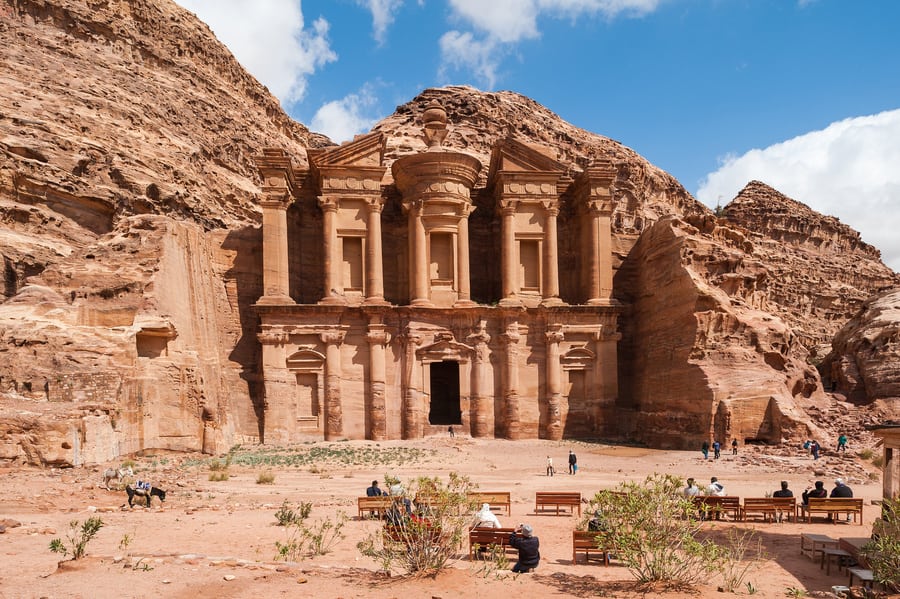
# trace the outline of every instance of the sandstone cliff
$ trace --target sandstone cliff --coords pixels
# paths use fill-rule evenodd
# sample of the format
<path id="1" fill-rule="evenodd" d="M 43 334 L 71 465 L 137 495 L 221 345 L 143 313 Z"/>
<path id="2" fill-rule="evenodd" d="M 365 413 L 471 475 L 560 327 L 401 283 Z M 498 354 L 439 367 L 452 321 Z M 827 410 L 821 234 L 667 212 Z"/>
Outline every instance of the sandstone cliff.
<path id="1" fill-rule="evenodd" d="M 1 410 L 13 425 L 0 427 L 0 457 L 50 463 L 96 462 L 142 448 L 215 449 L 235 443 L 235 422 L 256 420 L 251 394 L 256 357 L 255 320 L 247 307 L 259 296 L 259 243 L 256 169 L 252 157 L 268 145 L 279 145 L 305 161 L 305 149 L 329 142 L 289 118 L 268 91 L 242 68 L 196 17 L 169 1 L 8 0 L 0 3 L 0 47 L 4 47 L 0 93 L 0 250 L 4 264 L 0 311 Z"/>
<path id="2" fill-rule="evenodd" d="M 877 409 L 878 420 L 895 420 L 900 418 L 900 289 L 895 288 L 870 299 L 858 313 L 836 335 L 833 344 L 833 351 L 827 356 L 823 366 L 827 381 L 833 385 L 835 391 L 847 397 L 851 402 L 859 404 L 874 404 Z"/>
<path id="3" fill-rule="evenodd" d="M 0 103 L 0 251 L 5 263 L 0 312 L 0 459 L 59 464 L 91 463 L 146 449 L 217 451 L 258 437 L 259 416 L 257 319 L 251 307 L 262 291 L 257 182 L 252 157 L 267 145 L 283 148 L 303 166 L 305 149 L 330 143 L 284 115 L 276 100 L 252 78 L 194 17 L 167 0 L 6 0 L 0 3 L 0 45 L 5 48 Z M 388 161 L 422 148 L 419 117 L 429 101 L 438 98 L 449 114 L 451 133 L 445 145 L 473 153 L 487 167 L 491 145 L 508 135 L 551 149 L 575 173 L 597 158 L 609 158 L 617 167 L 613 224 L 617 298 L 626 304 L 620 350 L 623 435 L 657 445 L 694 447 L 698 438 L 730 432 L 766 442 L 816 433 L 816 420 L 832 407 L 807 354 L 828 340 L 874 291 L 899 282 L 854 231 L 759 184 L 750 184 L 718 218 L 691 197 L 675 179 L 618 142 L 574 127 L 533 101 L 511 92 L 482 93 L 465 86 L 425 91 L 375 127 L 388 136 Z"/>

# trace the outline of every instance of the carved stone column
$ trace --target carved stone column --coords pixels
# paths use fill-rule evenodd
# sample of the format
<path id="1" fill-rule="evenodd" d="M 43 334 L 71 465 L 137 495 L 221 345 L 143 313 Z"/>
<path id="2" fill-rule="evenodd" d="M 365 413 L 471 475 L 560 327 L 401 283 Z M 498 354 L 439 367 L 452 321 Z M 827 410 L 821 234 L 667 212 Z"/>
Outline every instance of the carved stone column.
<path id="1" fill-rule="evenodd" d="M 340 285 L 338 268 L 339 260 L 337 256 L 337 246 L 338 240 L 336 222 L 337 205 L 335 199 L 327 196 L 319 196 L 318 201 L 323 213 L 323 228 L 324 250 L 323 254 L 324 278 L 324 296 L 320 303 L 343 303 L 341 297 L 337 292 Z"/>
<path id="2" fill-rule="evenodd" d="M 519 305 L 516 292 L 517 287 L 516 280 L 517 275 L 516 270 L 515 223 L 516 203 L 513 201 L 501 200 L 501 301 L 501 305 Z"/>
<path id="3" fill-rule="evenodd" d="M 385 391 L 386 384 L 385 361 L 385 346 L 390 342 L 391 336 L 386 330 L 386 326 L 382 324 L 370 324 L 367 336 L 370 352 L 369 396 L 370 394 L 369 413 L 371 426 L 369 438 L 376 441 L 381 441 L 387 439 Z"/>
<path id="4" fill-rule="evenodd" d="M 517 321 L 508 324 L 506 331 L 500 336 L 505 345 L 504 394 L 506 439 L 516 440 L 521 438 L 521 432 L 519 412 L 518 379 L 518 343 L 520 339 Z"/>
<path id="5" fill-rule="evenodd" d="M 367 205 L 367 229 L 366 248 L 367 254 L 366 267 L 367 271 L 366 298 L 365 303 L 370 304 L 384 304 L 383 259 L 381 221 L 381 216 L 384 205 L 381 197 L 368 200 Z"/>
<path id="6" fill-rule="evenodd" d="M 291 304 L 296 303 L 290 298 L 289 285 L 288 242 L 286 210 L 292 200 L 295 183 L 290 157 L 281 149 L 266 148 L 261 155 L 254 157 L 263 182 L 262 186 L 263 196 L 259 203 L 263 213 L 263 295 L 258 301 L 263 304 Z"/>
<path id="7" fill-rule="evenodd" d="M 462 214 L 458 226 L 458 298 L 456 305 L 465 306 L 474 304 L 471 299 L 470 284 L 470 267 L 469 242 L 468 215 L 475 208 L 469 205 L 461 208 Z"/>
<path id="8" fill-rule="evenodd" d="M 405 346 L 405 384 L 402 409 L 402 439 L 414 439 L 422 437 L 421 413 L 422 409 L 422 383 L 420 373 L 421 367 L 416 358 L 416 351 L 423 339 L 421 335 L 409 331 L 404 335 L 402 340 Z"/>
<path id="9" fill-rule="evenodd" d="M 324 414 L 324 437 L 326 441 L 337 440 L 343 435 L 343 424 L 341 390 L 340 380 L 342 371 L 341 360 L 341 348 L 345 335 L 344 331 L 329 331 L 320 335 L 322 342 L 326 344 L 325 381 Z"/>
<path id="10" fill-rule="evenodd" d="M 612 301 L 612 259 L 611 218 L 613 207 L 612 185 L 617 171 L 610 161 L 601 161 L 594 165 L 590 166 L 577 177 L 575 185 L 576 202 L 580 205 L 580 213 L 586 222 L 587 260 L 584 282 L 585 286 L 586 303 L 594 305 L 610 305 Z"/>
<path id="11" fill-rule="evenodd" d="M 409 224 L 410 262 L 411 306 L 430 306 L 429 289 L 429 276 L 426 249 L 427 241 L 426 232 L 422 216 L 424 209 L 424 204 L 421 200 L 410 204 L 408 211 Z"/>
<path id="12" fill-rule="evenodd" d="M 544 263 L 544 276 L 542 282 L 542 304 L 547 305 L 558 305 L 562 303 L 559 297 L 558 241 L 557 219 L 559 212 L 559 206 L 545 201 L 544 205 L 546 212 L 546 225 L 544 233 L 544 249 L 543 253 Z"/>
<path id="13" fill-rule="evenodd" d="M 561 382 L 560 343 L 565 339 L 562 330 L 562 325 L 552 325 L 546 333 L 547 345 L 546 378 L 547 382 L 548 410 L 548 421 L 546 433 L 548 439 L 555 440 L 562 439 L 563 430 L 561 416 Z"/>
<path id="14" fill-rule="evenodd" d="M 493 408 L 493 395 L 490 388 L 488 378 L 488 369 L 490 365 L 490 351 L 488 345 L 492 338 L 486 331 L 486 322 L 481 320 L 476 331 L 466 338 L 474 348 L 472 375 L 472 398 L 471 433 L 473 437 L 493 437 L 493 432 L 490 427 L 490 413 Z"/>
<path id="15" fill-rule="evenodd" d="M 264 393 L 262 443 L 279 444 L 292 442 L 289 424 L 294 416 L 286 399 L 292 397 L 296 384 L 296 377 L 285 366 L 285 345 L 289 340 L 289 336 L 280 326 L 265 329 L 256 335 L 262 347 L 262 362 Z"/>

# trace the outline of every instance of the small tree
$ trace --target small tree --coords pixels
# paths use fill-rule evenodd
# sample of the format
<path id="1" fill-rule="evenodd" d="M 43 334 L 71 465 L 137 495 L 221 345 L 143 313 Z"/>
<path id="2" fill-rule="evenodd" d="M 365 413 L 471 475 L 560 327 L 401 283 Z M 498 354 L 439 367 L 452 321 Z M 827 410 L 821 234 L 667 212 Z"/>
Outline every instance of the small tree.
<path id="1" fill-rule="evenodd" d="M 379 562 L 385 570 L 397 566 L 409 574 L 423 574 L 434 573 L 449 566 L 457 554 L 471 522 L 474 502 L 468 499 L 468 493 L 476 488 L 469 479 L 454 472 L 449 474 L 449 480 L 446 484 L 436 478 L 422 477 L 413 482 L 405 496 L 415 498 L 415 508 L 412 514 L 407 515 L 403 496 L 399 498 L 392 509 L 395 519 L 360 542 L 357 547 L 362 554 Z"/>
<path id="2" fill-rule="evenodd" d="M 861 552 L 872 571 L 874 580 L 885 587 L 892 590 L 900 590 L 900 499 L 885 499 L 882 506 L 882 516 L 873 526 L 872 540 L 862 547 Z"/>
<path id="3" fill-rule="evenodd" d="M 685 497 L 682 492 L 683 481 L 678 477 L 662 474 L 652 474 L 641 483 L 624 482 L 614 491 L 601 491 L 591 500 L 592 508 L 583 519 L 582 527 L 587 529 L 587 518 L 593 518 L 598 510 L 601 524 L 597 532 L 598 548 L 613 548 L 617 556 L 641 583 L 660 582 L 676 585 L 694 585 L 718 573 L 731 591 L 740 584 L 752 565 L 740 566 L 751 540 L 746 534 L 732 538 L 728 545 L 719 545 L 711 538 L 700 536 L 701 521 L 691 497 Z"/>
<path id="4" fill-rule="evenodd" d="M 71 549 L 73 561 L 79 559 L 85 555 L 88 542 L 94 537 L 103 525 L 102 520 L 98 517 L 93 517 L 80 524 L 78 520 L 71 521 L 67 535 L 67 539 L 69 543 L 68 549 L 60 538 L 52 539 L 49 546 L 51 551 L 58 553 L 62 553 L 64 557 L 69 553 L 69 549 Z"/>

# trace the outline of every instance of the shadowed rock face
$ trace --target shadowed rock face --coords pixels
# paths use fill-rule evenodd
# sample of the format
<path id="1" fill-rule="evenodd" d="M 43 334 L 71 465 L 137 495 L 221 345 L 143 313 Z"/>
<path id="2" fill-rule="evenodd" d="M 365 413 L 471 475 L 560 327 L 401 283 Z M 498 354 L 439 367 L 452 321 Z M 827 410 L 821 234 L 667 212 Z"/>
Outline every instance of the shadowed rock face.
<path id="1" fill-rule="evenodd" d="M 263 399 L 259 394 L 256 301 L 262 289 L 257 176 L 252 157 L 268 147 L 284 148 L 304 169 L 306 150 L 331 143 L 287 117 L 274 99 L 191 14 L 166 0 L 20 0 L 0 3 L 0 40 L 4 85 L 0 86 L 0 251 L 4 264 L 0 319 L 0 459 L 62 465 L 98 462 L 143 449 L 222 451 L 233 444 L 258 439 Z M 713 434 L 774 441 L 815 431 L 817 414 L 808 407 L 827 405 L 816 371 L 807 364 L 871 295 L 899 281 L 855 231 L 756 182 L 749 184 L 718 218 L 691 197 L 675 179 L 618 142 L 570 125 L 536 102 L 512 92 L 483 93 L 466 86 L 427 90 L 374 127 L 388 136 L 386 162 L 423 149 L 420 117 L 427 104 L 436 98 L 448 112 L 451 133 L 443 145 L 475 155 L 487 173 L 491 146 L 508 135 L 549 150 L 575 174 L 594 160 L 610 159 L 617 168 L 612 223 L 616 297 L 629 307 L 620 321 L 621 435 L 657 445 L 694 447 Z M 889 401 L 891 373 L 872 359 L 856 374 L 841 366 L 841 389 L 855 397 Z M 560 240 L 560 264 L 570 263 L 580 250 L 576 240 Z M 480 211 L 493 209 L 482 180 L 473 199 Z M 847 336 L 845 357 L 864 351 Z M 315 260 L 316 250 L 291 260 Z M 384 193 L 396 193 L 388 176 Z"/>
<path id="2" fill-rule="evenodd" d="M 867 301 L 861 310 L 835 336 L 832 351 L 823 363 L 824 376 L 834 387 L 835 391 L 847 397 L 853 403 L 874 404 L 877 409 L 879 420 L 896 420 L 900 415 L 898 403 L 900 396 L 900 289 L 893 289 Z"/>

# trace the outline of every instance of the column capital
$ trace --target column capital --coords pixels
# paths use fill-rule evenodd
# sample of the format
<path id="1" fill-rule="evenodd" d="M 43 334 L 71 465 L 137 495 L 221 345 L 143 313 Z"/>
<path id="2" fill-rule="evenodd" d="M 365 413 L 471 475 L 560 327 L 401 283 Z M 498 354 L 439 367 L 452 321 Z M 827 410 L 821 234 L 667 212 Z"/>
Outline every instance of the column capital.
<path id="1" fill-rule="evenodd" d="M 384 198 L 380 196 L 375 197 L 370 197 L 365 200 L 366 206 L 369 213 L 382 213 L 384 206 Z"/>
<path id="2" fill-rule="evenodd" d="M 337 212 L 337 198 L 330 196 L 325 195 L 321 195 L 317 197 L 320 208 L 324 211 Z"/>
<path id="3" fill-rule="evenodd" d="M 471 345 L 484 344 L 489 344 L 491 340 L 491 336 L 486 332 L 486 321 L 481 320 L 474 332 L 467 336 L 466 339 Z"/>
<path id="4" fill-rule="evenodd" d="M 424 335 L 416 331 L 411 331 L 407 330 L 400 335 L 399 339 L 403 344 L 407 346 L 411 346 L 415 347 L 421 345 L 424 340 Z"/>
<path id="5" fill-rule="evenodd" d="M 499 210 L 503 216 L 509 216 L 515 214 L 518 206 L 518 200 L 514 199 L 501 199 L 498 203 Z"/>
<path id="6" fill-rule="evenodd" d="M 385 346 L 390 342 L 392 337 L 390 333 L 388 333 L 384 325 L 370 325 L 369 329 L 366 335 L 367 341 L 371 344 Z"/>
<path id="7" fill-rule="evenodd" d="M 292 200 L 292 197 L 287 189 L 277 189 L 279 190 L 266 191 L 258 201 L 258 204 L 263 208 L 277 209 L 286 210 Z"/>
<path id="8" fill-rule="evenodd" d="M 260 343 L 264 345 L 283 345 L 287 343 L 290 337 L 288 333 L 282 330 L 266 330 L 257 334 L 257 338 Z"/>
<path id="9" fill-rule="evenodd" d="M 338 345 L 342 344 L 346 335 L 346 331 L 328 331 L 326 332 L 320 333 L 320 337 L 321 341 L 327 345 Z"/>
<path id="10" fill-rule="evenodd" d="M 563 341 L 565 337 L 562 327 L 562 325 L 551 325 L 545 333 L 545 336 L 548 342 L 553 344 L 557 344 Z"/>
<path id="11" fill-rule="evenodd" d="M 555 217 L 559 216 L 560 209 L 557 200 L 545 200 L 540 202 L 541 205 L 544 209 L 548 216 Z"/>

